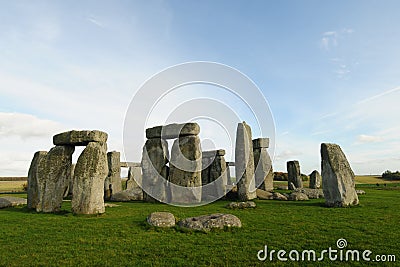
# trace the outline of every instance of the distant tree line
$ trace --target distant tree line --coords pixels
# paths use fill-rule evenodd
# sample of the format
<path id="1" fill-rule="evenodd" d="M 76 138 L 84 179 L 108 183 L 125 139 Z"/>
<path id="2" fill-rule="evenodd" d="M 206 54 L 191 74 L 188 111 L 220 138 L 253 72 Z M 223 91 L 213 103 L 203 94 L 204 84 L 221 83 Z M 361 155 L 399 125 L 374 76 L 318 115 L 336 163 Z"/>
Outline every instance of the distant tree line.
<path id="1" fill-rule="evenodd" d="M 274 172 L 274 180 L 277 181 L 287 181 L 288 179 L 288 173 L 282 172 Z M 307 175 L 303 174 L 301 174 L 302 181 L 308 181 L 309 179 L 309 177 Z"/>
<path id="2" fill-rule="evenodd" d="M 393 172 L 392 172 L 388 170 L 386 171 L 382 174 L 382 178 L 388 180 L 400 180 L 400 173 L 399 171 Z"/>

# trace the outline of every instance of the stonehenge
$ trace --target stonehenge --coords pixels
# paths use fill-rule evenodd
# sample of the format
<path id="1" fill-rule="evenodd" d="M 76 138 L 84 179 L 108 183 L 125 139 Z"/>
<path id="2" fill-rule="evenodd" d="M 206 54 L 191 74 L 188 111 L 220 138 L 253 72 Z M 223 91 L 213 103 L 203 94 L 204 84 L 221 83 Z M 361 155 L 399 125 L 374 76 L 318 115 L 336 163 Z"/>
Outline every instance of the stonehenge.
<path id="1" fill-rule="evenodd" d="M 293 190 L 297 188 L 302 188 L 303 186 L 301 177 L 300 166 L 298 161 L 289 161 L 287 162 L 288 182 L 288 186 L 289 190 Z"/>
<path id="2" fill-rule="evenodd" d="M 219 150 L 207 151 L 202 151 L 202 167 L 203 169 L 201 174 L 203 190 L 202 191 L 202 199 L 207 200 L 217 199 L 226 194 L 226 187 L 230 179 L 229 174 L 229 167 L 226 162 L 224 156 L 226 151 L 220 148 Z"/>
<path id="3" fill-rule="evenodd" d="M 104 183 L 104 189 L 105 199 L 110 199 L 112 195 L 121 191 L 122 191 L 121 174 L 120 152 L 114 151 L 112 151 L 107 153 L 108 169 L 108 175 Z"/>
<path id="4" fill-rule="evenodd" d="M 72 191 L 72 211 L 77 214 L 96 214 L 104 212 L 104 182 L 108 173 L 107 150 L 107 133 L 95 130 L 93 131 L 77 131 L 73 130 L 55 135 L 53 138 L 53 143 L 56 147 L 51 148 L 49 152 L 41 151 L 35 153 L 28 173 L 28 208 L 34 209 L 38 212 L 56 212 L 60 211 L 64 195 L 68 195 L 68 191 Z M 75 169 L 72 163 L 72 155 L 75 150 L 75 146 L 87 146 L 79 157 Z"/>
<path id="5" fill-rule="evenodd" d="M 244 201 L 251 200 L 257 197 L 256 192 L 255 180 L 254 175 L 254 162 L 253 149 L 252 134 L 250 126 L 243 122 L 242 123 L 238 123 L 236 135 L 235 160 L 235 169 L 237 181 L 238 196 L 240 201 Z"/>
<path id="6" fill-rule="evenodd" d="M 339 145 L 335 144 L 321 143 L 321 158 L 322 180 L 326 206 L 331 207 L 343 207 L 355 205 L 358 205 L 359 201 L 355 188 L 354 178 L 354 174 L 346 157 Z"/>
<path id="7" fill-rule="evenodd" d="M 267 149 L 269 146 L 269 138 L 259 138 L 253 140 L 253 149 L 255 169 L 255 182 L 257 187 L 263 190 L 269 191 L 273 191 L 273 174 L 272 161 L 268 153 Z"/>

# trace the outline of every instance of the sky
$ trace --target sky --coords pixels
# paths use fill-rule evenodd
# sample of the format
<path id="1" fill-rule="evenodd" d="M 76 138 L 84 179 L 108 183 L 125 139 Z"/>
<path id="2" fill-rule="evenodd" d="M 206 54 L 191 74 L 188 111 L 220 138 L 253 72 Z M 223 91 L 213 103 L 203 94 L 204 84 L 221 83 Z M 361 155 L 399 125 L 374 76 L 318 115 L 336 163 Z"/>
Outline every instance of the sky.
<path id="1" fill-rule="evenodd" d="M 285 171 L 287 160 L 299 160 L 302 173 L 309 174 L 315 169 L 320 170 L 320 144 L 326 142 L 340 144 L 356 174 L 379 174 L 387 170 L 400 170 L 400 121 L 400 28 L 400 1 L 370 1 L 366 0 L 336 1 L 160 1 L 0 1 L 0 176 L 26 176 L 34 151 L 51 149 L 53 134 L 73 129 L 98 129 L 109 133 L 108 150 L 124 151 L 123 132 L 126 112 L 135 94 L 146 80 L 162 70 L 181 63 L 193 61 L 208 61 L 221 63 L 236 69 L 248 76 L 258 87 L 268 102 L 274 123 L 274 147 L 270 148 L 275 171 Z M 151 115 L 148 125 L 156 125 L 168 110 L 168 97 L 184 102 L 186 98 L 222 96 L 220 91 L 203 90 L 204 95 L 196 95 L 201 89 L 191 88 L 177 96 L 170 95 L 166 97 L 158 112 Z M 201 135 L 206 141 L 201 145 L 227 149 L 227 161 L 233 160 L 232 141 L 221 140 L 220 128 L 204 123 Z M 141 146 L 144 142 L 144 129 L 137 129 L 137 143 Z M 237 100 L 228 97 L 224 100 L 234 107 Z M 243 111 L 233 123 L 241 121 L 247 114 Z M 133 160 L 140 161 L 141 152 L 139 148 Z M 75 160 L 83 148 L 77 148 L 74 156 Z"/>

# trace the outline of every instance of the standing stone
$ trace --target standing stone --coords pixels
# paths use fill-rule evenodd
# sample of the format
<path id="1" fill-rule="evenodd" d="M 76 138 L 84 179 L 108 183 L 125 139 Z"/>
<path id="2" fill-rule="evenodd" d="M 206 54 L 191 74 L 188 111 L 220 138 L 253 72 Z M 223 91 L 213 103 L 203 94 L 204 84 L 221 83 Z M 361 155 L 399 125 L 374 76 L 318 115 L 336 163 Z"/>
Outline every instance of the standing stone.
<path id="1" fill-rule="evenodd" d="M 64 194 L 68 187 L 72 162 L 72 155 L 75 149 L 73 146 L 54 146 L 47 154 L 45 159 L 39 164 L 38 173 L 39 195 L 40 199 L 36 206 L 36 211 L 41 212 L 56 212 L 60 211 Z"/>
<path id="2" fill-rule="evenodd" d="M 159 201 L 163 202 L 167 200 L 166 187 L 167 180 L 168 176 L 168 168 L 167 166 L 168 160 L 167 156 L 169 155 L 168 148 L 168 144 L 165 140 L 158 138 L 154 138 L 147 140 L 143 148 L 141 165 L 142 169 L 142 187 L 144 191 L 144 200 L 151 202 Z"/>
<path id="3" fill-rule="evenodd" d="M 36 209 L 41 197 L 41 193 L 39 190 L 38 177 L 38 173 L 39 165 L 44 163 L 45 162 L 47 151 L 39 151 L 35 153 L 30 166 L 28 173 L 28 178 L 27 199 L 27 205 L 29 209 Z"/>
<path id="4" fill-rule="evenodd" d="M 244 122 L 242 123 L 238 123 L 236 137 L 235 160 L 235 168 L 237 184 L 239 200 L 241 201 L 245 201 L 257 198 L 256 191 L 254 172 L 254 162 L 251 127 Z"/>
<path id="5" fill-rule="evenodd" d="M 202 172 L 202 196 L 203 200 L 212 200 L 220 198 L 226 194 L 226 188 L 228 181 L 228 177 L 227 164 L 224 157 L 225 153 L 225 150 L 221 149 L 220 150 L 210 151 L 206 151 L 202 153 L 202 160 L 203 168 L 207 166 Z"/>
<path id="6" fill-rule="evenodd" d="M 289 190 L 293 190 L 297 188 L 302 188 L 303 186 L 301 177 L 300 166 L 298 161 L 289 161 L 287 162 L 288 180 L 288 186 Z M 293 189 L 293 187 L 291 183 L 293 183 L 294 187 Z"/>
<path id="7" fill-rule="evenodd" d="M 120 156 L 120 152 L 113 151 L 107 153 L 108 164 L 108 168 L 109 170 L 107 178 L 105 180 L 104 185 L 105 199 L 109 199 L 108 194 L 111 198 L 112 194 L 122 191 L 121 177 Z"/>
<path id="8" fill-rule="evenodd" d="M 107 147 L 106 143 L 98 142 L 89 142 L 88 144 L 79 157 L 75 168 L 74 177 L 72 208 L 73 213 L 78 214 L 97 214 L 105 212 L 104 201 L 104 180 L 106 179 L 108 172 L 107 151 Z"/>
<path id="9" fill-rule="evenodd" d="M 170 175 L 171 201 L 175 203 L 186 203 L 201 202 L 202 188 L 201 189 L 202 181 L 201 175 L 202 167 L 202 154 L 199 137 L 194 135 L 190 136 L 186 136 L 180 137 L 174 141 L 171 152 L 170 171 Z"/>
<path id="10" fill-rule="evenodd" d="M 273 176 L 272 161 L 268 153 L 267 149 L 269 145 L 269 138 L 259 138 L 253 140 L 253 145 L 254 163 L 256 167 L 255 172 L 255 178 L 256 186 L 262 190 L 271 191 L 273 190 Z"/>
<path id="11" fill-rule="evenodd" d="M 71 167 L 71 173 L 70 177 L 71 177 L 68 190 L 68 195 L 72 195 L 73 191 L 74 175 L 75 168 L 76 164 L 72 164 Z"/>
<path id="12" fill-rule="evenodd" d="M 316 170 L 314 170 L 310 175 L 310 188 L 313 189 L 319 189 L 321 186 L 321 178 L 322 180 L 320 173 Z"/>
<path id="13" fill-rule="evenodd" d="M 326 205 L 330 207 L 343 207 L 351 205 L 357 205 L 359 201 L 355 188 L 354 178 L 354 174 L 346 157 L 339 145 L 333 144 L 321 143 L 321 155 L 322 161 L 321 161 L 323 185 L 323 189 Z"/>
<path id="14" fill-rule="evenodd" d="M 143 200 L 143 191 L 141 185 L 142 187 L 142 178 L 141 167 L 129 167 L 128 174 L 128 179 L 126 183 L 126 190 L 130 190 L 135 195 L 135 199 L 138 200 Z"/>

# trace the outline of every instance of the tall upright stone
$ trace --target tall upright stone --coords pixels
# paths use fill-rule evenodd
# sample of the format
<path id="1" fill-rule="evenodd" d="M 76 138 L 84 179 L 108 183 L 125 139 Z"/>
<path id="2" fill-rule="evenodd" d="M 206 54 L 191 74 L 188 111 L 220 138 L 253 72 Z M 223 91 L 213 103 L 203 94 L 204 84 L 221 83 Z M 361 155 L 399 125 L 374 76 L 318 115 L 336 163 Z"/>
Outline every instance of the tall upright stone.
<path id="1" fill-rule="evenodd" d="M 36 211 L 41 212 L 56 212 L 60 211 L 64 194 L 68 187 L 70 176 L 72 161 L 72 155 L 75 149 L 74 146 L 54 146 L 47 154 L 45 159 L 39 164 L 37 177 L 39 186 L 40 198 L 36 206 Z"/>
<path id="2" fill-rule="evenodd" d="M 354 205 L 358 205 L 359 201 L 355 188 L 354 178 L 354 174 L 346 157 L 339 145 L 335 144 L 321 143 L 321 164 L 322 172 L 323 190 L 325 198 L 325 204 L 330 207 L 342 207 Z"/>
<path id="3" fill-rule="evenodd" d="M 103 142 L 89 142 L 79 157 L 75 168 L 74 177 L 72 208 L 73 213 L 78 214 L 100 214 L 105 212 L 104 201 L 104 181 L 106 178 L 108 173 L 107 150 L 107 145 Z"/>
<path id="4" fill-rule="evenodd" d="M 302 180 L 301 177 L 300 166 L 298 161 L 289 161 L 287 162 L 288 182 L 288 188 L 289 190 L 293 190 L 297 188 L 302 188 L 303 186 Z M 293 189 L 293 184 L 296 187 L 294 188 Z"/>
<path id="5" fill-rule="evenodd" d="M 128 178 L 126 182 L 126 189 L 131 191 L 134 196 L 135 194 L 135 199 L 139 200 L 143 200 L 142 180 L 142 178 L 141 167 L 129 167 L 128 174 Z"/>
<path id="6" fill-rule="evenodd" d="M 171 151 L 170 170 L 169 177 L 171 193 L 171 202 L 176 203 L 190 203 L 201 202 L 202 188 L 201 189 L 202 181 L 201 175 L 202 167 L 202 153 L 200 143 L 200 138 L 196 135 L 191 135 L 187 136 L 181 136 L 175 140 Z"/>
<path id="7" fill-rule="evenodd" d="M 320 174 L 317 170 L 314 170 L 310 175 L 310 183 L 309 187 L 313 189 L 319 189 L 321 186 L 321 182 L 322 178 Z"/>
<path id="8" fill-rule="evenodd" d="M 235 159 L 235 168 L 237 184 L 239 200 L 245 201 L 257 198 L 256 191 L 254 172 L 254 161 L 252 139 L 252 134 L 250 126 L 244 122 L 242 123 L 238 123 L 236 136 Z"/>
<path id="9" fill-rule="evenodd" d="M 212 200 L 220 198 L 226 194 L 226 188 L 228 181 L 228 177 L 227 164 L 224 157 L 226 151 L 220 148 L 219 150 L 209 151 L 202 152 L 202 161 L 203 165 L 202 176 L 202 196 L 203 200 Z"/>
<path id="10" fill-rule="evenodd" d="M 114 151 L 107 153 L 108 164 L 108 168 L 109 170 L 107 178 L 105 179 L 104 186 L 105 198 L 108 199 L 112 196 L 111 195 L 119 192 L 122 191 L 121 177 L 120 156 L 120 152 Z"/>
<path id="11" fill-rule="evenodd" d="M 142 169 L 142 187 L 144 191 L 144 200 L 150 202 L 163 201 L 167 200 L 166 186 L 168 177 L 168 165 L 167 167 L 169 151 L 168 150 L 168 143 L 164 140 L 160 138 L 153 138 L 147 140 L 143 148 L 141 165 Z"/>
<path id="12" fill-rule="evenodd" d="M 255 181 L 257 187 L 263 190 L 269 191 L 273 190 L 273 174 L 272 161 L 268 153 L 267 149 L 269 146 L 269 138 L 258 138 L 253 140 L 253 149 L 255 169 Z"/>
<path id="13" fill-rule="evenodd" d="M 36 209 L 41 197 L 41 193 L 39 190 L 38 172 L 39 166 L 45 162 L 47 151 L 39 151 L 35 153 L 30 166 L 28 173 L 28 178 L 27 199 L 27 207 L 30 209 Z"/>

